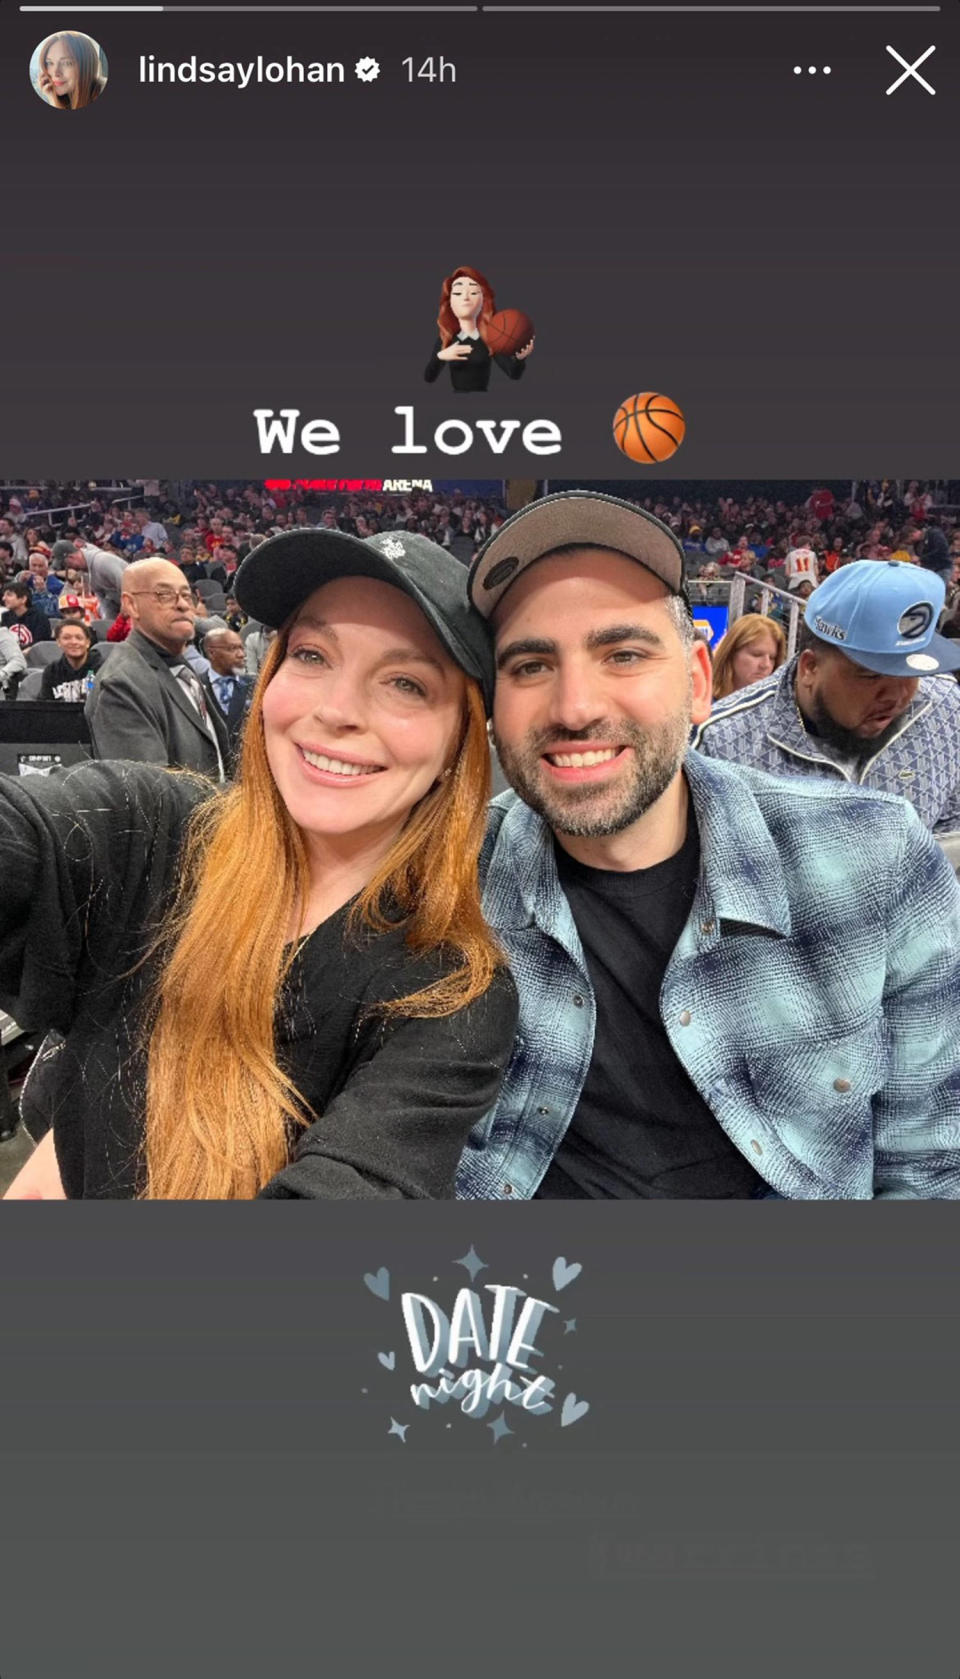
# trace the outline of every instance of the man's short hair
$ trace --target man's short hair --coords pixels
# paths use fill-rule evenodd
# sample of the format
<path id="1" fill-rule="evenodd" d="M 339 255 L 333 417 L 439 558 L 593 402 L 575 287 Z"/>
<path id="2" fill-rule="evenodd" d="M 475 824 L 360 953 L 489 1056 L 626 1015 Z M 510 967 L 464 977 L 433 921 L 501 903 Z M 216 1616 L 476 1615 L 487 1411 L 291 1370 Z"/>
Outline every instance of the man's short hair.
<path id="1" fill-rule="evenodd" d="M 667 604 L 669 612 L 684 649 L 692 648 L 697 640 L 705 639 L 698 635 L 688 604 L 683 597 L 671 594 L 668 598 Z"/>
<path id="2" fill-rule="evenodd" d="M 3 584 L 3 591 L 12 593 L 23 599 L 32 599 L 32 590 L 30 585 L 18 579 L 10 579 Z"/>
<path id="3" fill-rule="evenodd" d="M 796 652 L 798 656 L 804 652 L 810 652 L 823 657 L 838 654 L 842 654 L 843 650 L 839 647 L 814 633 L 807 624 L 805 618 L 801 617 L 798 629 L 796 644 Z"/>
<path id="4" fill-rule="evenodd" d="M 55 625 L 54 634 L 54 639 L 59 640 L 61 632 L 64 628 L 82 629 L 86 636 L 88 643 L 93 644 L 93 633 L 90 627 L 81 619 L 63 619 Z"/>

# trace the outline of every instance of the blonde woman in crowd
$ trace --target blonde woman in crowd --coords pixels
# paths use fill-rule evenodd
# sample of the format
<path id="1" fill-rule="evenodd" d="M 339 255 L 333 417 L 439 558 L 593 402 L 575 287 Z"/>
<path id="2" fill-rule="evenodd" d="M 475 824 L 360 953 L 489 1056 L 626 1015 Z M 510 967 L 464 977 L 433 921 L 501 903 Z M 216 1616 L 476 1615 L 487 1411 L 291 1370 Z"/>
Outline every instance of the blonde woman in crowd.
<path id="1" fill-rule="evenodd" d="M 786 638 L 780 625 L 770 618 L 751 612 L 738 619 L 728 628 L 719 645 L 714 661 L 713 698 L 719 700 L 771 674 L 784 663 L 786 655 Z"/>

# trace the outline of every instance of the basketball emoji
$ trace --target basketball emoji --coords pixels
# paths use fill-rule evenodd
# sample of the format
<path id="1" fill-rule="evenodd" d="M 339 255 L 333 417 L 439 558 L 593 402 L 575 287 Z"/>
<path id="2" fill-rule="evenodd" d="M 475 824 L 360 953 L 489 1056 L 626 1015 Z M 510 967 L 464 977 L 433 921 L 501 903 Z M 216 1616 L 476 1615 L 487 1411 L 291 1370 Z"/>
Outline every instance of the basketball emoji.
<path id="1" fill-rule="evenodd" d="M 531 341 L 534 335 L 534 326 L 529 316 L 517 309 L 509 308 L 495 313 L 487 324 L 486 331 L 486 340 L 491 353 L 513 355 Z"/>
<path id="2" fill-rule="evenodd" d="M 671 398 L 657 392 L 643 392 L 627 398 L 617 410 L 613 423 L 613 434 L 618 447 L 628 458 L 640 464 L 660 463 L 670 458 L 683 442 L 686 428 L 683 413 Z"/>

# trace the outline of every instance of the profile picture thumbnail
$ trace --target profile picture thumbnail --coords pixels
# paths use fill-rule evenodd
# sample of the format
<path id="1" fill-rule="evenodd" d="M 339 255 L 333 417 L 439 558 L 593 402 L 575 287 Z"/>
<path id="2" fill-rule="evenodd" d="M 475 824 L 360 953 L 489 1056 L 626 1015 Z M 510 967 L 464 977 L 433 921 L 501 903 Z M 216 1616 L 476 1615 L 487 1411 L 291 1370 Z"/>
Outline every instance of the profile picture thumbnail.
<path id="1" fill-rule="evenodd" d="M 45 38 L 35 50 L 30 62 L 30 76 L 35 92 L 46 103 L 57 109 L 74 110 L 84 108 L 98 99 L 106 87 L 108 76 L 106 57 L 98 42 L 88 35 L 75 31 L 62 31 Z"/>

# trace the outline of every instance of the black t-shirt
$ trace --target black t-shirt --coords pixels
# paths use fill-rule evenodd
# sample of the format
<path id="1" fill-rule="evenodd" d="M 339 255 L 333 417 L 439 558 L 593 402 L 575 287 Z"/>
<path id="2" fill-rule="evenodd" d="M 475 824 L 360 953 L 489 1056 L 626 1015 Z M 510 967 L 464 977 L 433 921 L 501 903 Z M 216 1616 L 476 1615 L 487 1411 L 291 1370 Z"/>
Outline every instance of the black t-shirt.
<path id="1" fill-rule="evenodd" d="M 762 1182 L 706 1106 L 674 1052 L 663 1025 L 659 1000 L 663 977 L 692 905 L 699 870 L 699 838 L 692 812 L 682 850 L 658 865 L 630 873 L 585 868 L 556 845 L 558 873 L 576 922 L 596 998 L 597 1026 L 591 1063 L 572 1122 L 537 1193 L 540 1198 L 751 1198 Z"/>

